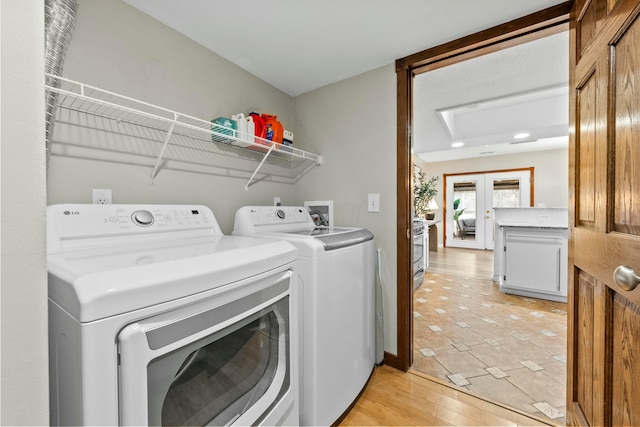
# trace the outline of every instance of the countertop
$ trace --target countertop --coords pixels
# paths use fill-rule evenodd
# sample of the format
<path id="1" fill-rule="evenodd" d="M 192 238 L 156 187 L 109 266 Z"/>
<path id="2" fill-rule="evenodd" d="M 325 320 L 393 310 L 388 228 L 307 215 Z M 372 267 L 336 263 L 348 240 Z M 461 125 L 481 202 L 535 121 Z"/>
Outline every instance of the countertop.
<path id="1" fill-rule="evenodd" d="M 526 228 L 549 229 L 568 229 L 568 226 L 566 225 L 550 223 L 533 223 L 521 222 L 510 220 L 504 221 L 496 222 L 496 225 L 500 227 Z"/>

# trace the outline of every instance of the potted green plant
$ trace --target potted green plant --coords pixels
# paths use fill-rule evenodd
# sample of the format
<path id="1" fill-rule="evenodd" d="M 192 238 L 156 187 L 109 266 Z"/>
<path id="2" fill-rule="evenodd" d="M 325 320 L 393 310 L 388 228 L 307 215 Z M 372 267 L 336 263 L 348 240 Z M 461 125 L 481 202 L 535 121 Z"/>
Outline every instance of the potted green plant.
<path id="1" fill-rule="evenodd" d="M 456 237 L 459 237 L 460 232 L 458 220 L 465 210 L 465 208 L 459 209 L 458 210 L 460 203 L 460 199 L 459 198 L 454 200 L 453 206 L 454 212 L 453 211 L 453 216 L 455 227 L 455 233 Z"/>
<path id="2" fill-rule="evenodd" d="M 437 184 L 440 176 L 434 176 L 425 181 L 424 172 L 419 171 L 414 182 L 414 207 L 415 215 L 419 217 L 424 217 L 427 219 L 433 219 L 435 214 L 435 213 L 429 211 L 429 203 L 437 196 Z"/>

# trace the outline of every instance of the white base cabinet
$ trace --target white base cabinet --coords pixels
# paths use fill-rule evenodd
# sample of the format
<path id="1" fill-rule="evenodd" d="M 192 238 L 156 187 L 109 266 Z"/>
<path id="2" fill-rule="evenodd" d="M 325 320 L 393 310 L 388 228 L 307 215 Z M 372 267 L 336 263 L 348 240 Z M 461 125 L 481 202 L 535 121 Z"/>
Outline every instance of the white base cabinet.
<path id="1" fill-rule="evenodd" d="M 567 228 L 507 227 L 502 227 L 503 258 L 502 263 L 502 271 L 499 278 L 500 288 L 502 292 L 563 302 L 567 301 Z"/>

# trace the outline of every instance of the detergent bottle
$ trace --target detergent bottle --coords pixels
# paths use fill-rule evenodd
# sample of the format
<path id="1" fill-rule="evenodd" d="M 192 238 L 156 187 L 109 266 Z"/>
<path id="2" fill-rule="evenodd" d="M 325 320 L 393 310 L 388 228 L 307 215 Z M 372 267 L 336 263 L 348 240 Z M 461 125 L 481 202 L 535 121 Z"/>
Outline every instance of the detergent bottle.
<path id="1" fill-rule="evenodd" d="M 272 141 L 282 145 L 283 137 L 283 127 L 281 123 L 277 120 L 277 116 L 273 115 L 261 114 L 265 124 L 265 138 Z"/>
<path id="2" fill-rule="evenodd" d="M 231 116 L 231 119 L 236 122 L 236 127 L 237 131 L 234 136 L 240 140 L 247 140 L 247 122 L 245 117 L 243 113 L 239 113 Z M 241 142 L 236 140 L 232 142 L 234 145 L 246 146 L 247 144 Z"/>
<path id="3" fill-rule="evenodd" d="M 246 136 L 245 134 L 246 141 L 251 143 L 254 142 L 255 130 L 255 126 L 253 118 L 253 116 L 248 116 L 245 118 L 246 124 Z"/>
<path id="4" fill-rule="evenodd" d="M 264 141 L 265 137 L 265 123 L 263 118 L 256 112 L 250 113 L 250 117 L 252 117 L 254 125 L 254 135 L 258 138 L 255 138 L 255 143 L 263 145 L 271 145 Z M 249 148 L 261 151 L 265 151 L 267 150 L 257 147 L 253 146 L 249 146 Z"/>

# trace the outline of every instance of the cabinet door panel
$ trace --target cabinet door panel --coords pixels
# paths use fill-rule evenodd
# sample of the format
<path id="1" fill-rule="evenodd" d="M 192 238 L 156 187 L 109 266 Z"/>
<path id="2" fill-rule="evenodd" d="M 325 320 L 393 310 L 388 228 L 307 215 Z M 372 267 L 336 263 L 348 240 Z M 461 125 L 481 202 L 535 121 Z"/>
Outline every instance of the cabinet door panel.
<path id="1" fill-rule="evenodd" d="M 561 291 L 560 274 L 562 250 L 562 240 L 557 238 L 516 235 L 507 234 L 506 241 L 505 272 L 507 286 L 511 288 L 517 288 L 555 294 Z"/>

